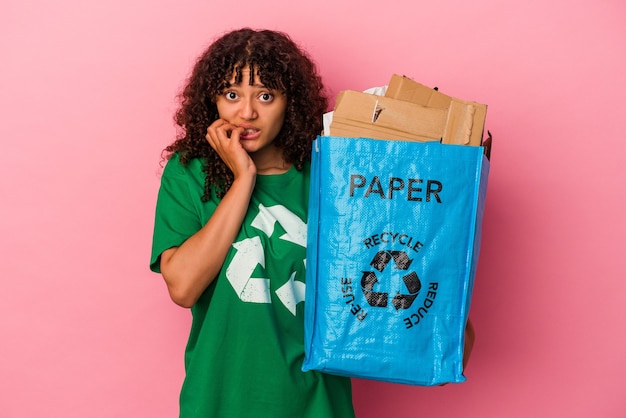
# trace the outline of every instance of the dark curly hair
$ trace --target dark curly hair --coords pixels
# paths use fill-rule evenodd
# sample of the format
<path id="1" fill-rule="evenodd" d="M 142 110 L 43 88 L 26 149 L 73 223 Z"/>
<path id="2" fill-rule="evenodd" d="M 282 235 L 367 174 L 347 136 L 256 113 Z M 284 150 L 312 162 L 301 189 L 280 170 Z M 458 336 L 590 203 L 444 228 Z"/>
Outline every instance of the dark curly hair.
<path id="1" fill-rule="evenodd" d="M 163 151 L 168 158 L 174 153 L 179 153 L 181 163 L 185 166 L 191 159 L 198 158 L 204 159 L 205 190 L 202 200 L 209 200 L 212 190 L 221 198 L 230 187 L 234 179 L 232 173 L 205 139 L 208 126 L 219 117 L 215 101 L 217 96 L 227 87 L 234 73 L 236 83 L 241 82 L 241 70 L 247 66 L 257 69 L 260 80 L 267 88 L 283 91 L 288 99 L 283 127 L 273 142 L 282 151 L 285 161 L 294 165 L 299 170 L 303 169 L 304 162 L 310 160 L 312 142 L 322 129 L 322 117 L 327 108 L 328 103 L 323 84 L 315 65 L 307 53 L 297 46 L 288 35 L 275 31 L 244 28 L 227 33 L 218 39 L 198 58 L 191 74 L 180 96 L 180 106 L 174 117 L 174 121 L 180 128 L 176 140 Z M 250 84 L 254 83 L 251 76 Z"/>

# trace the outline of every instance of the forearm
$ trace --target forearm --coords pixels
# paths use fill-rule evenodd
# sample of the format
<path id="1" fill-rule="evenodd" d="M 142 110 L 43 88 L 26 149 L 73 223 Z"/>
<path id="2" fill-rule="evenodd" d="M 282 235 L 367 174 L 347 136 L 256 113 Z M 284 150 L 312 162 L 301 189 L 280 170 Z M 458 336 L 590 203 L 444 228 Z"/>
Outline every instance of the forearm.
<path id="1" fill-rule="evenodd" d="M 474 345 L 475 337 L 475 331 L 472 322 L 468 319 L 465 331 L 465 342 L 463 360 L 463 367 L 465 368 L 468 362 Z"/>
<path id="2" fill-rule="evenodd" d="M 188 307 L 193 306 L 199 297 L 217 276 L 223 264 L 230 247 L 240 229 L 249 204 L 251 194 L 254 187 L 254 176 L 249 176 L 234 181 L 231 187 L 224 197 L 207 223 L 196 233 L 179 246 L 164 251 L 161 257 L 160 265 L 162 274 L 166 282 L 172 300 L 181 306 Z"/>

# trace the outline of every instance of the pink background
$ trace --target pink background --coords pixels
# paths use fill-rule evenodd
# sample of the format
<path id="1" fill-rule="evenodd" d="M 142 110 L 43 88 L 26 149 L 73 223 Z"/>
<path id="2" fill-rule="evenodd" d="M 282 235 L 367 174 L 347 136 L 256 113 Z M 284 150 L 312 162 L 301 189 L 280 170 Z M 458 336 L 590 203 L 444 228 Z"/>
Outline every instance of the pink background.
<path id="1" fill-rule="evenodd" d="M 386 84 L 392 73 L 404 74 L 450 95 L 489 104 L 487 127 L 495 136 L 481 256 L 471 313 L 478 335 L 465 384 L 428 388 L 355 380 L 354 400 L 359 417 L 626 417 L 626 260 L 625 181 L 626 5 L 622 0 L 427 1 L 253 0 L 210 2 L 176 0 L 34 1 L 3 0 L 0 9 L 0 137 L 2 144 L 0 187 L 0 248 L 2 283 L 0 302 L 0 415 L 4 417 L 176 417 L 178 392 L 183 376 L 183 352 L 190 321 L 189 312 L 172 304 L 160 277 L 148 271 L 154 205 L 159 181 L 160 151 L 174 138 L 175 97 L 198 54 L 218 33 L 244 25 L 285 30 L 314 56 L 333 98 L 340 89 L 361 89 Z"/>

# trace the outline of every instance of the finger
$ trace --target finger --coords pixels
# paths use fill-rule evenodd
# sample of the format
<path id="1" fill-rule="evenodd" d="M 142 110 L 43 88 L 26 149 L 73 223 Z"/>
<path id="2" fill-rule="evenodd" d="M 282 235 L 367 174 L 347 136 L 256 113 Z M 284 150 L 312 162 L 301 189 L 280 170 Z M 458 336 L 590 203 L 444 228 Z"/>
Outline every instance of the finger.
<path id="1" fill-rule="evenodd" d="M 216 127 L 215 131 L 219 140 L 226 141 L 230 139 L 232 135 L 233 130 L 237 129 L 237 126 L 230 124 L 229 122 L 225 122 L 225 123 Z"/>
<path id="2" fill-rule="evenodd" d="M 243 128 L 232 125 L 230 125 L 230 127 L 229 138 L 234 140 L 233 142 L 239 143 L 240 137 L 244 130 Z"/>
<path id="3" fill-rule="evenodd" d="M 206 139 L 212 147 L 212 148 L 216 149 L 217 145 L 228 140 L 230 124 L 226 120 L 218 119 L 211 124 L 207 129 L 207 133 L 205 136 Z"/>
<path id="4" fill-rule="evenodd" d="M 223 130 L 228 128 L 230 126 L 229 122 L 223 119 L 217 119 L 212 123 L 208 126 L 207 131 L 208 132 L 216 133 L 219 129 Z"/>

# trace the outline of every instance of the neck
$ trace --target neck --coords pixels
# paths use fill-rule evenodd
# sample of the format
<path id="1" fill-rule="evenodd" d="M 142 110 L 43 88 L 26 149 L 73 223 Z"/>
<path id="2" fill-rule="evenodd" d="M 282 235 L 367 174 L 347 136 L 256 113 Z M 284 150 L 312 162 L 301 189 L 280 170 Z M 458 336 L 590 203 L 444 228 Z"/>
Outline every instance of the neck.
<path id="1" fill-rule="evenodd" d="M 257 174 L 261 175 L 282 174 L 286 172 L 291 168 L 291 164 L 283 162 L 277 165 L 261 166 L 257 166 Z"/>
<path id="2" fill-rule="evenodd" d="M 276 174 L 281 174 L 286 172 L 291 168 L 291 164 L 286 162 L 283 157 L 282 151 L 273 147 L 270 149 L 265 149 L 250 155 L 254 162 L 257 168 L 257 173 L 261 175 Z"/>

